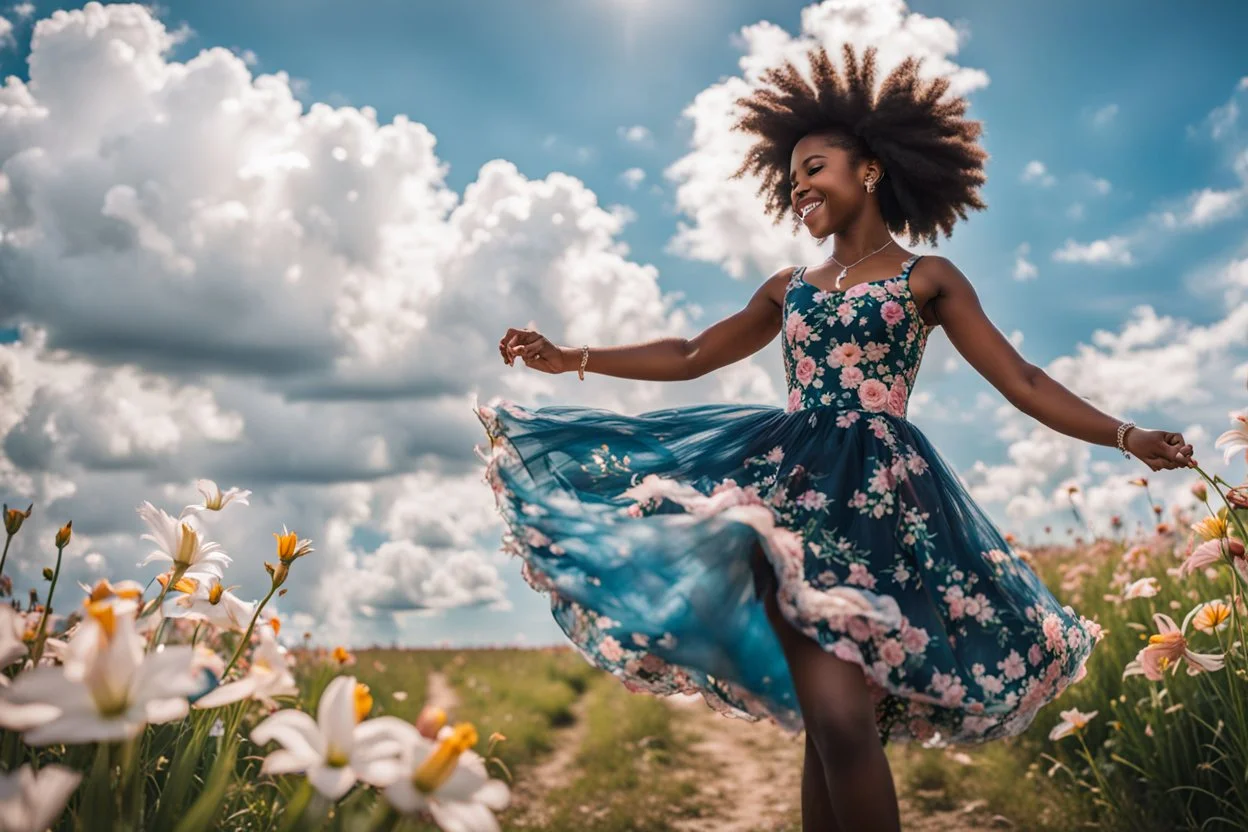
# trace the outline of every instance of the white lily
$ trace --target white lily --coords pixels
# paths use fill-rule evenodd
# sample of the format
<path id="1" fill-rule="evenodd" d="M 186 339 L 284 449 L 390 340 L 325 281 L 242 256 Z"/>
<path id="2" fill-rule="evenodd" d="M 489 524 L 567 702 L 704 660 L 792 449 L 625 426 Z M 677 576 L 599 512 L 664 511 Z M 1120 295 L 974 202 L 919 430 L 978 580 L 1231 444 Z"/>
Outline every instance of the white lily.
<path id="1" fill-rule="evenodd" d="M 1237 425 L 1219 436 L 1215 441 L 1215 447 L 1221 447 L 1225 444 L 1224 461 L 1229 464 L 1231 457 L 1239 451 L 1244 451 L 1246 460 L 1248 460 L 1248 409 L 1230 413 L 1230 417 Z"/>
<path id="2" fill-rule="evenodd" d="M 82 774 L 64 766 L 53 764 L 45 765 L 35 772 L 28 763 L 11 774 L 0 773 L 0 830 L 7 832 L 42 832 L 53 824 L 64 808 L 69 798 L 82 779 Z"/>
<path id="3" fill-rule="evenodd" d="M 25 617 L 19 613 L 7 604 L 0 604 L 0 669 L 6 668 L 28 653 L 28 648 L 23 639 L 23 635 L 26 629 Z M 0 686 L 5 685 L 8 681 L 7 677 L 0 675 Z"/>
<path id="4" fill-rule="evenodd" d="M 144 641 L 135 628 L 134 610 L 118 612 L 118 608 L 105 602 L 87 606 L 88 616 L 70 644 L 65 666 L 40 666 L 21 674 L 0 695 L 0 726 L 24 732 L 23 740 L 30 745 L 73 744 L 134 738 L 147 723 L 161 723 L 183 718 L 189 710 L 187 697 L 201 686 L 192 671 L 192 649 L 188 646 L 167 647 L 152 654 L 144 655 Z"/>
<path id="5" fill-rule="evenodd" d="M 1076 732 L 1086 726 L 1100 711 L 1095 711 L 1084 713 L 1074 709 L 1070 709 L 1059 712 L 1062 719 L 1051 731 L 1049 735 L 1049 740 L 1057 740 Z"/>
<path id="6" fill-rule="evenodd" d="M 170 588 L 184 594 L 166 606 L 164 613 L 167 617 L 206 621 L 218 629 L 242 632 L 246 629 L 255 611 L 255 602 L 244 601 L 222 586 L 219 577 L 205 575 L 185 575 Z"/>
<path id="7" fill-rule="evenodd" d="M 404 743 L 404 774 L 384 789 L 385 799 L 404 815 L 427 811 L 442 829 L 458 832 L 497 832 L 500 827 L 492 812 L 506 808 L 510 801 L 510 789 L 504 781 L 489 778 L 482 756 L 471 750 L 479 737 L 472 723 L 460 723 L 454 726 L 445 725 L 439 730 L 436 741 L 428 739 L 414 725 L 404 722 L 401 732 Z"/>
<path id="8" fill-rule="evenodd" d="M 406 722 L 396 717 L 385 716 L 361 722 L 371 707 L 372 699 L 366 686 L 357 684 L 353 676 L 338 676 L 330 682 L 320 698 L 315 721 L 308 713 L 287 708 L 271 715 L 253 729 L 249 738 L 259 746 L 276 739 L 283 747 L 267 756 L 260 771 L 274 774 L 305 773 L 309 781 L 326 799 L 336 800 L 348 791 L 357 780 L 379 787 L 386 786 L 403 773 L 399 757 L 403 749 L 399 734 Z"/>
<path id="9" fill-rule="evenodd" d="M 158 548 L 152 551 L 138 566 L 143 566 L 153 561 L 167 561 L 171 563 L 176 578 L 190 572 L 199 572 L 222 578 L 224 566 L 232 562 L 232 558 L 225 554 L 217 543 L 202 540 L 199 531 L 190 523 L 176 519 L 146 501 L 136 510 L 153 531 L 140 537 L 158 544 Z"/>
<path id="10" fill-rule="evenodd" d="M 205 498 L 201 504 L 189 504 L 183 510 L 182 515 L 191 514 L 206 511 L 220 511 L 231 502 L 236 502 L 242 505 L 249 505 L 247 498 L 253 493 L 249 490 L 245 490 L 234 487 L 223 493 L 212 479 L 198 479 L 195 486 Z"/>
<path id="11" fill-rule="evenodd" d="M 1123 595 L 1124 600 L 1130 600 L 1138 598 L 1143 598 L 1155 596 L 1159 593 L 1160 589 L 1157 579 L 1154 577 L 1143 577 L 1129 584 L 1126 588 Z"/>
<path id="12" fill-rule="evenodd" d="M 278 642 L 271 626 L 261 626 L 258 630 L 261 642 L 253 652 L 250 668 L 242 679 L 222 685 L 195 701 L 196 708 L 213 708 L 248 698 L 257 699 L 270 708 L 278 707 L 273 697 L 297 694 L 298 690 L 290 669 L 286 650 Z"/>

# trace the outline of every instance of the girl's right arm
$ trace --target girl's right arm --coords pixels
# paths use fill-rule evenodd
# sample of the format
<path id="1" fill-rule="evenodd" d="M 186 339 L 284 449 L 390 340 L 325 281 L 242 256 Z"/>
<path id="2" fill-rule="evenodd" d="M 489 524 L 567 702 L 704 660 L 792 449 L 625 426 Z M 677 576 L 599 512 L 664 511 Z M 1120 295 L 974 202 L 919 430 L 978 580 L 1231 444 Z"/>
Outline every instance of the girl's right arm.
<path id="1" fill-rule="evenodd" d="M 772 341 L 781 328 L 781 304 L 793 267 L 787 267 L 775 273 L 760 286 L 742 310 L 717 322 L 691 339 L 669 337 L 643 343 L 618 346 L 591 347 L 585 369 L 602 375 L 641 380 L 672 381 L 693 379 L 745 358 L 761 349 Z M 579 369 L 582 353 L 581 347 L 556 346 L 537 331 L 511 328 L 499 343 L 505 363 L 511 364 L 514 357 L 520 356 L 529 367 L 551 373 L 574 372 Z"/>

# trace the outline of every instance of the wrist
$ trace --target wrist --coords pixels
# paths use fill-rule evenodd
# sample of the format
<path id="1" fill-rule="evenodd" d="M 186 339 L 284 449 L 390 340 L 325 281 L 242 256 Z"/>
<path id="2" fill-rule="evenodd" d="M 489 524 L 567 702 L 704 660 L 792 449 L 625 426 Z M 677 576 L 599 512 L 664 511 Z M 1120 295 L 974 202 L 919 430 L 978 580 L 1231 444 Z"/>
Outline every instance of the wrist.
<path id="1" fill-rule="evenodd" d="M 579 366 L 581 349 L 578 347 L 573 347 L 559 346 L 558 350 L 560 357 L 560 372 L 574 372 Z"/>

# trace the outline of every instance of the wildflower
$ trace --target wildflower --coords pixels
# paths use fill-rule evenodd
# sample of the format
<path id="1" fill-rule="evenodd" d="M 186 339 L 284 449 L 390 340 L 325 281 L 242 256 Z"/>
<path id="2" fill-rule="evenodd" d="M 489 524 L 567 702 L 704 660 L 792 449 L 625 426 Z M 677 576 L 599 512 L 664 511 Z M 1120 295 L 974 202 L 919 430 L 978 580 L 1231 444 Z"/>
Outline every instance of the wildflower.
<path id="1" fill-rule="evenodd" d="M 1225 629 L 1229 625 L 1230 607 L 1220 599 L 1215 599 L 1200 606 L 1192 620 L 1192 625 L 1201 631 L 1211 633 L 1217 630 Z"/>
<path id="2" fill-rule="evenodd" d="M 166 610 L 165 615 L 170 618 L 187 618 L 191 620 L 206 621 L 218 629 L 241 632 L 245 629 L 254 614 L 255 602 L 243 601 L 223 586 L 218 578 L 184 576 L 172 588 L 183 594 L 174 601 L 171 609 Z"/>
<path id="3" fill-rule="evenodd" d="M 25 764 L 11 774 L 0 773 L 0 827 L 8 832 L 41 832 L 54 824 L 82 779 L 82 774 L 67 767 L 56 764 L 46 764 L 36 771 L 29 764 Z"/>
<path id="4" fill-rule="evenodd" d="M 123 580 L 114 585 L 106 579 L 101 579 L 92 586 L 79 582 L 79 586 L 87 593 L 87 598 L 83 600 L 83 605 L 88 607 L 93 604 L 104 602 L 114 605 L 136 606 L 143 593 L 143 586 L 136 581 L 130 580 Z"/>
<path id="5" fill-rule="evenodd" d="M 172 578 L 174 582 L 189 572 L 202 573 L 219 578 L 223 577 L 223 568 L 233 561 L 215 542 L 202 541 L 199 533 L 190 523 L 180 522 L 162 510 L 158 509 L 146 500 L 137 511 L 153 532 L 140 537 L 156 543 L 158 548 L 152 551 L 138 566 L 143 566 L 153 561 L 169 561 L 172 565 Z"/>
<path id="6" fill-rule="evenodd" d="M 1232 565 L 1248 580 L 1248 564 L 1245 560 L 1245 549 L 1244 544 L 1237 540 L 1226 538 L 1208 540 L 1196 547 L 1191 554 L 1178 568 L 1179 577 L 1224 559 L 1224 553 Z"/>
<path id="7" fill-rule="evenodd" d="M 294 532 L 288 531 L 284 525 L 282 535 L 274 534 L 278 541 L 278 557 L 282 563 L 288 565 L 296 559 L 314 551 L 311 547 L 308 539 L 299 540 Z"/>
<path id="8" fill-rule="evenodd" d="M 28 653 L 28 649 L 23 639 L 26 628 L 25 618 L 8 604 L 0 604 L 0 670 L 7 667 Z M 0 687 L 8 682 L 8 678 L 0 674 Z"/>
<path id="9" fill-rule="evenodd" d="M 1050 731 L 1049 740 L 1057 740 L 1083 729 L 1100 711 L 1095 711 L 1084 713 L 1072 708 L 1058 713 L 1063 719 Z"/>
<path id="10" fill-rule="evenodd" d="M 1206 484 L 1202 481 L 1197 481 L 1191 485 L 1191 492 L 1198 500 L 1203 501 L 1207 500 L 1208 493 Z"/>
<path id="11" fill-rule="evenodd" d="M 1227 502 L 1238 508 L 1248 509 L 1248 484 L 1232 488 L 1227 492 L 1226 497 Z"/>
<path id="12" fill-rule="evenodd" d="M 55 544 L 56 548 L 61 549 L 65 548 L 71 540 L 72 532 L 72 521 L 69 521 L 57 531 L 55 538 Z"/>
<path id="13" fill-rule="evenodd" d="M 1215 441 L 1215 447 L 1225 446 L 1225 454 L 1224 461 L 1229 464 L 1231 457 L 1239 451 L 1245 451 L 1245 460 L 1248 461 L 1248 409 L 1242 411 L 1230 413 L 1230 417 L 1237 425 L 1219 436 Z"/>
<path id="14" fill-rule="evenodd" d="M 427 739 L 436 739 L 440 730 L 446 725 L 447 716 L 443 708 L 426 704 L 415 721 L 415 726 L 420 734 Z"/>
<path id="15" fill-rule="evenodd" d="M 182 514 L 195 513 L 206 511 L 220 511 L 231 502 L 236 502 L 241 505 L 249 505 L 247 498 L 251 495 L 252 491 L 232 488 L 223 493 L 212 479 L 198 479 L 196 485 L 197 489 L 204 497 L 202 504 L 190 504 L 184 508 Z"/>
<path id="16" fill-rule="evenodd" d="M 1228 517 L 1224 507 L 1219 513 L 1205 518 L 1191 526 L 1192 531 L 1204 541 L 1215 540 L 1227 536 L 1228 526 Z"/>
<path id="17" fill-rule="evenodd" d="M 66 662 L 63 666 L 39 666 L 18 676 L 2 696 L 6 707 L 0 710 L 0 725 L 24 733 L 23 739 L 28 745 L 69 744 L 123 740 L 137 736 L 146 723 L 163 723 L 183 718 L 189 710 L 187 696 L 200 687 L 192 672 L 192 649 L 188 646 L 173 646 L 145 656 L 143 640 L 135 628 L 135 609 L 122 609 L 103 601 L 87 607 L 88 617 L 69 644 Z"/>
<path id="18" fill-rule="evenodd" d="M 1129 484 L 1147 488 L 1148 484 L 1148 479 L 1144 477 L 1140 477 L 1131 480 L 1127 483 Z"/>
<path id="19" fill-rule="evenodd" d="M 1137 653 L 1136 657 L 1124 667 L 1123 677 L 1141 674 L 1154 681 L 1163 679 L 1163 672 L 1168 669 L 1175 673 L 1181 660 L 1186 659 L 1188 675 L 1195 675 L 1203 671 L 1210 672 L 1222 669 L 1225 657 L 1218 654 L 1197 653 L 1189 649 L 1185 635 L 1188 624 L 1201 607 L 1195 607 L 1188 613 L 1180 628 L 1166 613 L 1154 613 L 1153 618 L 1159 632 L 1149 637 L 1149 643 Z"/>
<path id="20" fill-rule="evenodd" d="M 488 777 L 482 756 L 471 750 L 479 737 L 471 722 L 442 727 L 436 741 L 426 738 L 408 723 L 403 723 L 402 736 L 404 743 L 403 762 L 404 774 L 384 789 L 385 799 L 404 815 L 427 810 L 442 829 L 491 830 L 499 828 L 491 812 L 505 809 L 510 801 L 510 790 L 505 782 Z"/>
<path id="21" fill-rule="evenodd" d="M 213 708 L 248 698 L 256 699 L 270 708 L 277 708 L 275 697 L 297 695 L 297 687 L 290 668 L 287 652 L 276 640 L 276 633 L 272 628 L 260 627 L 260 643 L 253 653 L 251 663 L 243 679 L 218 687 L 196 701 L 195 706 L 199 708 Z"/>
<path id="22" fill-rule="evenodd" d="M 293 709 L 285 709 L 272 714 L 253 729 L 250 738 L 259 746 L 276 739 L 283 747 L 265 757 L 261 771 L 273 774 L 306 773 L 309 781 L 322 795 L 332 801 L 341 797 L 359 780 L 378 787 L 385 787 L 402 775 L 403 769 L 399 758 L 402 751 L 401 732 L 413 727 L 397 717 L 384 716 L 362 722 L 366 711 L 360 693 L 355 677 L 339 676 L 331 681 L 320 698 L 315 721 L 309 714 Z"/>
<path id="23" fill-rule="evenodd" d="M 353 654 L 346 650 L 342 645 L 335 647 L 332 653 L 332 658 L 341 666 L 348 666 L 355 664 L 355 658 Z"/>
<path id="24" fill-rule="evenodd" d="M 1159 591 L 1158 580 L 1154 577 L 1144 577 L 1129 584 L 1126 588 L 1123 595 L 1124 600 L 1131 600 L 1137 598 L 1151 597 L 1157 595 Z"/>
<path id="25" fill-rule="evenodd" d="M 20 529 L 24 520 L 30 517 L 33 510 L 33 502 L 24 512 L 18 509 L 8 509 L 7 504 L 3 504 L 3 510 L 4 526 L 8 536 L 16 535 Z"/>

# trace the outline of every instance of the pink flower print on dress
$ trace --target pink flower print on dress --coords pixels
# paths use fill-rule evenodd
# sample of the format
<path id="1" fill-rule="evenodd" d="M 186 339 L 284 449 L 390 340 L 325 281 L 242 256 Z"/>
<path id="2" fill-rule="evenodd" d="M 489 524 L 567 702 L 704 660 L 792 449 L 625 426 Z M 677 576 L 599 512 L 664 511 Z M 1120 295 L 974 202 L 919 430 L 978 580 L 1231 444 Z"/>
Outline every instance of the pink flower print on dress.
<path id="1" fill-rule="evenodd" d="M 857 343 L 850 341 L 839 344 L 829 352 L 828 361 L 829 366 L 835 367 L 840 366 L 845 367 L 857 365 L 863 357 L 863 350 Z"/>
<path id="2" fill-rule="evenodd" d="M 870 341 L 865 345 L 865 356 L 868 362 L 881 362 L 890 351 L 890 346 L 886 343 Z"/>
<path id="3" fill-rule="evenodd" d="M 890 326 L 895 325 L 905 318 L 904 308 L 896 300 L 890 300 L 881 305 L 880 314 L 883 320 Z"/>
<path id="4" fill-rule="evenodd" d="M 850 302 L 841 302 L 836 308 L 836 312 L 837 316 L 843 324 L 848 324 L 853 321 L 856 315 L 856 310 L 854 304 Z"/>
<path id="5" fill-rule="evenodd" d="M 861 586 L 868 589 L 873 589 L 876 585 L 876 577 L 870 573 L 864 564 L 855 563 L 850 565 L 846 583 Z"/>
<path id="6" fill-rule="evenodd" d="M 603 638 L 599 644 L 599 651 L 604 658 L 611 662 L 617 662 L 622 659 L 624 654 L 620 643 L 613 637 L 609 635 Z"/>
<path id="7" fill-rule="evenodd" d="M 809 356 L 805 356 L 796 364 L 795 374 L 798 381 L 803 387 L 808 386 L 815 376 L 816 365 L 813 359 Z"/>
<path id="8" fill-rule="evenodd" d="M 906 656 L 906 652 L 900 642 L 895 639 L 888 639 L 881 645 L 879 653 L 881 659 L 892 667 L 898 667 L 904 663 Z"/>
<path id="9" fill-rule="evenodd" d="M 839 382 L 842 388 L 849 390 L 857 389 L 863 381 L 865 377 L 861 369 L 852 366 L 842 368 L 839 377 Z"/>
<path id="10" fill-rule="evenodd" d="M 888 387 L 877 379 L 866 379 L 858 388 L 859 400 L 866 410 L 875 412 L 883 410 L 888 400 Z"/>
<path id="11" fill-rule="evenodd" d="M 790 392 L 786 407 L 786 412 L 794 412 L 801 408 L 801 396 L 802 388 L 798 387 L 794 387 Z"/>
<path id="12" fill-rule="evenodd" d="M 907 389 L 904 381 L 900 376 L 896 376 L 889 391 L 886 410 L 892 415 L 902 419 L 905 415 L 906 405 L 908 398 Z"/>
<path id="13" fill-rule="evenodd" d="M 903 645 L 908 653 L 917 654 L 921 653 L 925 650 L 930 638 L 930 637 L 924 628 L 909 626 L 908 624 L 902 628 L 901 637 L 901 641 Z"/>
<path id="14" fill-rule="evenodd" d="M 822 510 L 827 504 L 827 498 L 825 494 L 814 489 L 809 489 L 800 495 L 796 501 L 799 506 L 805 509 L 812 510 Z"/>
<path id="15" fill-rule="evenodd" d="M 1028 651 L 1028 661 L 1034 666 L 1038 666 L 1041 662 L 1043 657 L 1041 647 L 1037 644 L 1033 644 Z"/>
<path id="16" fill-rule="evenodd" d="M 811 329 L 801 314 L 796 311 L 792 311 L 786 320 L 785 327 L 786 337 L 790 343 L 803 343 L 810 337 Z"/>

